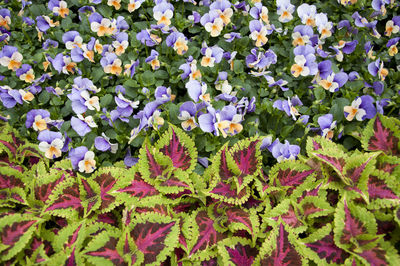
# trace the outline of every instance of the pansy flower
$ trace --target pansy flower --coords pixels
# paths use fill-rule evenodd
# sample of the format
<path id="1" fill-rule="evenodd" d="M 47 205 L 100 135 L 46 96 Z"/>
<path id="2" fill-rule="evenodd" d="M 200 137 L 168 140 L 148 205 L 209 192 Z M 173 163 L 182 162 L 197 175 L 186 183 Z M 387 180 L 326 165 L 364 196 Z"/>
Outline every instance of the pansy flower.
<path id="1" fill-rule="evenodd" d="M 78 169 L 80 171 L 78 172 L 91 173 L 96 169 L 96 162 L 94 159 L 95 156 L 93 152 L 88 150 L 85 146 L 81 146 L 70 150 L 69 155 L 70 160 L 72 165 L 74 169 Z"/>
<path id="2" fill-rule="evenodd" d="M 333 115 L 331 114 L 325 114 L 327 115 L 323 115 L 318 118 L 318 123 L 320 127 L 322 136 L 327 138 L 328 139 L 332 139 L 334 135 L 334 131 L 333 131 L 336 126 L 336 121 L 333 121 Z"/>
<path id="3" fill-rule="evenodd" d="M 230 23 L 230 20 L 233 14 L 233 11 L 231 7 L 231 2 L 227 0 L 217 0 L 210 5 L 210 10 L 216 10 L 220 16 L 218 17 L 222 19 L 224 25 L 226 25 Z"/>
<path id="4" fill-rule="evenodd" d="M 339 90 L 339 88 L 343 86 L 348 80 L 348 75 L 344 72 L 339 72 L 335 74 L 336 73 L 332 72 L 327 76 L 321 76 L 321 80 L 317 83 L 321 86 L 326 90 L 330 91 L 331 92 L 335 92 Z"/>
<path id="5" fill-rule="evenodd" d="M 250 53 L 246 58 L 246 65 L 250 68 L 254 68 L 257 70 L 261 71 L 269 68 L 271 64 L 273 64 L 277 63 L 277 55 L 270 49 L 268 49 L 265 53 L 261 52 L 258 48 L 253 48 Z"/>
<path id="6" fill-rule="evenodd" d="M 139 59 L 135 61 L 133 60 L 131 60 L 130 64 L 125 64 L 124 69 L 125 67 L 124 75 L 130 76 L 132 79 L 133 77 L 134 76 L 136 67 L 138 66 L 140 62 Z"/>
<path id="7" fill-rule="evenodd" d="M 151 33 L 149 29 L 145 29 L 136 34 L 136 39 L 140 41 L 141 43 L 146 45 L 147 46 L 151 47 L 159 44 L 163 40 L 158 36 L 156 35 Z"/>
<path id="8" fill-rule="evenodd" d="M 273 107 L 279 109 L 277 110 L 285 111 L 285 113 L 293 118 L 293 120 L 296 120 L 296 116 L 299 116 L 300 114 L 296 108 L 294 107 L 297 106 L 302 106 L 303 104 L 297 95 L 293 97 L 291 98 L 293 99 L 288 98 L 288 100 L 276 100 L 273 105 Z"/>
<path id="9" fill-rule="evenodd" d="M 29 64 L 24 64 L 20 67 L 22 68 L 17 69 L 16 74 L 20 79 L 21 80 L 26 82 L 27 83 L 31 83 L 34 81 L 35 77 L 33 69 Z"/>
<path id="10" fill-rule="evenodd" d="M 160 61 L 158 59 L 159 54 L 156 50 L 152 49 L 151 52 L 150 56 L 145 59 L 145 62 L 151 65 L 151 66 L 153 70 L 157 70 L 160 66 Z"/>
<path id="11" fill-rule="evenodd" d="M 117 30 L 116 28 L 116 24 L 111 22 L 111 20 L 104 18 L 98 13 L 92 13 L 94 14 L 90 15 L 89 20 L 91 28 L 92 31 L 97 33 L 97 36 L 101 37 L 101 36 L 113 34 Z"/>
<path id="12" fill-rule="evenodd" d="M 21 95 L 21 99 L 26 103 L 27 103 L 33 100 L 34 99 L 34 95 L 29 91 L 25 91 L 24 89 L 19 89 L 18 91 Z"/>
<path id="13" fill-rule="evenodd" d="M 114 154 L 117 152 L 118 148 L 118 143 L 112 143 L 110 142 L 110 138 L 106 136 L 104 132 L 103 131 L 102 136 L 100 136 L 96 137 L 94 143 L 96 149 L 104 152 L 109 150 Z"/>
<path id="14" fill-rule="evenodd" d="M 263 21 L 264 23 L 269 24 L 268 8 L 264 6 L 260 3 L 255 3 L 254 7 L 251 8 L 249 14 L 255 19 L 259 20 L 259 19 Z"/>
<path id="15" fill-rule="evenodd" d="M 125 50 L 128 46 L 129 45 L 128 40 L 129 37 L 127 33 L 123 32 L 119 32 L 115 37 L 116 40 L 115 41 L 114 40 L 112 44 L 115 49 L 115 54 L 118 56 L 122 55 L 125 51 Z"/>
<path id="16" fill-rule="evenodd" d="M 130 13 L 131 13 L 139 8 L 140 8 L 141 4 L 145 1 L 143 0 L 130 0 L 127 8 Z"/>
<path id="17" fill-rule="evenodd" d="M 306 57 L 305 59 L 304 55 L 296 55 L 295 58 L 295 64 L 293 64 L 291 68 L 291 72 L 294 77 L 304 76 L 308 76 L 310 73 L 310 69 L 305 65 L 306 63 Z"/>
<path id="18" fill-rule="evenodd" d="M 91 132 L 91 128 L 97 127 L 97 125 L 94 121 L 92 116 L 88 116 L 84 117 L 80 114 L 78 114 L 78 118 L 74 117 L 71 118 L 71 127 L 77 132 L 79 136 L 83 137 L 84 136 L 88 133 Z"/>
<path id="19" fill-rule="evenodd" d="M 373 9 L 376 11 L 380 12 L 383 16 L 386 15 L 386 9 L 385 5 L 390 3 L 390 0 L 372 0 L 372 2 L 371 4 Z"/>
<path id="20" fill-rule="evenodd" d="M 122 63 L 120 59 L 118 58 L 116 54 L 112 53 L 107 53 L 101 60 L 100 62 L 102 66 L 105 73 L 110 73 L 116 75 L 120 75 L 122 71 L 122 66 L 121 68 Z"/>
<path id="21" fill-rule="evenodd" d="M 11 22 L 11 15 L 10 10 L 3 8 L 4 9 L 0 9 L 0 27 L 4 27 L 5 29 L 10 30 L 9 24 L 10 26 Z"/>
<path id="22" fill-rule="evenodd" d="M 285 23 L 291 21 L 293 18 L 292 12 L 293 13 L 295 9 L 295 6 L 290 3 L 290 0 L 276 0 L 277 10 L 277 14 L 280 16 L 278 20 L 283 23 Z"/>
<path id="23" fill-rule="evenodd" d="M 230 124 L 228 120 L 223 120 L 219 111 L 217 112 L 212 106 L 208 106 L 207 109 L 208 113 L 200 115 L 198 119 L 200 128 L 205 132 L 213 133 L 214 135 L 219 136 L 220 132 L 222 133 L 223 137 L 227 136 L 226 130 L 227 130 Z"/>
<path id="24" fill-rule="evenodd" d="M 82 44 L 83 40 L 78 31 L 69 31 L 65 33 L 64 34 L 62 38 L 63 42 L 68 50 L 72 50 L 72 49 L 77 47 L 82 48 Z"/>
<path id="25" fill-rule="evenodd" d="M 315 16 L 316 25 L 321 36 L 320 35 L 320 39 L 324 39 L 329 37 L 332 35 L 332 31 L 333 26 L 332 22 L 329 22 L 328 19 L 327 15 L 324 13 L 320 13 Z"/>
<path id="26" fill-rule="evenodd" d="M 156 130 L 159 130 L 164 124 L 164 119 L 165 118 L 161 117 L 161 111 L 158 109 L 156 109 L 153 113 L 148 119 L 148 125 L 153 127 L 155 131 Z"/>
<path id="27" fill-rule="evenodd" d="M 309 5 L 305 3 L 302 3 L 297 9 L 297 13 L 303 24 L 314 27 L 316 24 L 316 6 L 312 5 Z"/>
<path id="28" fill-rule="evenodd" d="M 202 77 L 201 73 L 199 69 L 197 69 L 197 60 L 194 60 L 192 56 L 189 56 L 189 57 L 186 62 L 179 67 L 179 69 L 185 71 L 181 75 L 182 80 L 186 79 L 189 75 L 190 80 L 199 79 Z"/>
<path id="29" fill-rule="evenodd" d="M 391 36 L 391 35 L 399 32 L 399 26 L 394 24 L 393 20 L 389 20 L 386 22 L 385 35 L 389 37 Z"/>
<path id="30" fill-rule="evenodd" d="M 221 59 L 222 61 L 223 53 L 224 53 L 223 49 L 216 45 L 211 47 L 207 47 L 204 42 L 203 45 L 203 49 L 202 47 L 201 52 L 203 56 L 201 63 L 201 66 L 207 67 L 205 66 L 213 67 L 215 63 L 220 63 Z"/>
<path id="31" fill-rule="evenodd" d="M 207 84 L 203 82 L 201 83 L 197 80 L 192 80 L 187 83 L 186 84 L 185 86 L 188 91 L 189 96 L 196 102 L 202 101 L 206 103 L 209 103 L 211 99 L 210 98 L 210 94 L 205 92 L 207 91 Z"/>
<path id="32" fill-rule="evenodd" d="M 390 48 L 388 50 L 389 55 L 392 56 L 396 55 L 398 52 L 398 50 L 397 45 L 400 40 L 400 37 L 395 37 L 397 38 L 390 39 L 387 43 L 386 47 Z"/>
<path id="33" fill-rule="evenodd" d="M 372 62 L 369 64 L 368 65 L 368 70 L 370 74 L 374 76 L 378 75 L 379 78 L 383 81 L 384 81 L 389 72 L 388 69 L 384 68 L 383 61 L 381 63 L 380 59 L 379 59 L 374 62 Z"/>
<path id="34" fill-rule="evenodd" d="M 256 41 L 255 44 L 257 47 L 260 47 L 267 43 L 268 39 L 266 36 L 267 34 L 271 34 L 272 32 L 272 30 L 268 28 L 268 27 L 258 20 L 253 20 L 251 21 L 250 21 L 249 25 L 250 33 L 251 31 L 250 38 L 255 41 Z"/>
<path id="35" fill-rule="evenodd" d="M 168 47 L 173 47 L 173 48 L 177 53 L 178 55 L 182 55 L 187 52 L 188 48 L 187 43 L 188 43 L 187 39 L 183 33 L 177 32 L 172 32 L 166 39 L 166 43 Z"/>
<path id="36" fill-rule="evenodd" d="M 216 37 L 219 36 L 224 26 L 224 22 L 220 16 L 218 11 L 216 10 L 210 10 L 209 12 L 205 14 L 201 17 L 200 22 L 205 28 L 207 32 L 209 32 L 212 37 Z"/>
<path id="37" fill-rule="evenodd" d="M 160 105 L 175 99 L 175 95 L 172 95 L 171 93 L 171 89 L 169 86 L 168 88 L 164 86 L 158 86 L 155 91 L 154 95 L 155 97 L 155 101 L 159 103 Z"/>
<path id="38" fill-rule="evenodd" d="M 51 60 L 52 65 L 56 71 L 57 70 L 60 73 L 68 74 L 70 73 L 74 74 L 75 70 L 79 72 L 77 68 L 76 69 L 77 64 L 74 62 L 72 62 L 72 60 L 70 56 L 65 56 L 61 53 L 58 53 L 55 58 Z"/>
<path id="39" fill-rule="evenodd" d="M 17 104 L 15 103 L 23 104 L 22 96 L 18 90 L 12 89 L 8 86 L 6 85 L 4 86 L 0 86 L 0 98 L 1 102 L 4 106 L 5 107 L 9 109 L 12 108 Z"/>
<path id="40" fill-rule="evenodd" d="M 69 15 L 69 10 L 65 1 L 54 0 L 50 0 L 48 4 L 48 8 L 52 11 L 55 16 L 60 16 L 63 18 L 64 18 Z"/>
<path id="41" fill-rule="evenodd" d="M 107 3 L 108 6 L 112 6 L 117 10 L 119 10 L 121 7 L 121 0 L 108 0 Z"/>
<path id="42" fill-rule="evenodd" d="M 197 127 L 198 125 L 196 122 L 195 117 L 197 110 L 196 106 L 193 102 L 189 101 L 182 104 L 179 109 L 180 113 L 177 118 L 182 121 L 181 125 L 184 130 L 189 131 Z"/>
<path id="43" fill-rule="evenodd" d="M 26 116 L 26 120 L 25 124 L 26 128 L 31 128 L 31 127 L 36 131 L 42 131 L 48 129 L 48 125 L 51 121 L 50 117 L 50 113 L 46 110 L 40 109 L 33 109 L 28 112 Z"/>
<path id="44" fill-rule="evenodd" d="M 300 152 L 300 147 L 297 145 L 291 145 L 286 139 L 284 144 L 280 143 L 279 139 L 276 139 L 268 148 L 271 153 L 272 153 L 273 157 L 277 159 L 278 163 L 279 162 L 286 160 L 294 160 Z"/>
<path id="45" fill-rule="evenodd" d="M 18 52 L 18 48 L 16 47 L 5 45 L 0 52 L 0 63 L 1 65 L 6 67 L 10 70 L 16 71 L 17 69 L 21 67 L 23 58 L 22 54 Z"/>
<path id="46" fill-rule="evenodd" d="M 358 98 L 353 101 L 351 105 L 352 106 L 345 106 L 344 109 L 344 114 L 346 118 L 348 121 L 352 121 L 354 118 L 355 116 L 358 121 L 362 121 L 364 116 L 366 115 L 366 111 L 360 107 L 362 100 L 359 96 Z"/>
<path id="47" fill-rule="evenodd" d="M 59 132 L 55 132 L 47 130 L 44 130 L 40 132 L 38 136 L 38 140 L 40 141 L 39 146 L 39 150 L 45 153 L 45 157 L 49 159 L 54 159 L 60 157 L 62 154 L 62 150 L 64 146 L 64 141 L 61 133 Z"/>
<path id="48" fill-rule="evenodd" d="M 168 30 L 168 27 L 171 23 L 171 19 L 173 15 L 174 8 L 172 4 L 167 2 L 168 1 L 159 1 L 153 8 L 153 16 L 156 21 L 157 19 L 157 25 L 163 24 Z"/>
<path id="49" fill-rule="evenodd" d="M 37 17 L 36 18 L 36 28 L 38 32 L 38 34 L 39 42 L 42 38 L 44 33 L 50 28 L 55 27 L 60 25 L 60 23 L 58 21 L 54 22 L 47 16 L 39 16 Z"/>
<path id="50" fill-rule="evenodd" d="M 307 44 L 311 44 L 311 40 L 310 39 L 313 35 L 313 28 L 309 26 L 299 25 L 295 27 L 292 34 L 292 40 L 293 38 L 292 45 L 295 46 L 299 46 L 299 45 L 303 46 Z"/>

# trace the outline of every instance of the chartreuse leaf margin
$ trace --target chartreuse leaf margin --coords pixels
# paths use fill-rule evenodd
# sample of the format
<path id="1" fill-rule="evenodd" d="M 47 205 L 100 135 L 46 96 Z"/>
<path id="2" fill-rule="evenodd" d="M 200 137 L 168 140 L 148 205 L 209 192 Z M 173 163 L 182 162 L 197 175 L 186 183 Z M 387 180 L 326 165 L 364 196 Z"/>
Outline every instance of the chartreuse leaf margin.
<path id="1" fill-rule="evenodd" d="M 342 264 L 365 265 L 397 265 L 400 261 L 399 251 L 400 213 L 400 161 L 397 142 L 399 122 L 395 119 L 379 115 L 372 119 L 362 133 L 360 140 L 364 149 L 351 151 L 322 137 L 308 138 L 306 146 L 307 155 L 295 160 L 288 160 L 277 163 L 271 168 L 265 167 L 266 153 L 261 150 L 262 137 L 252 137 L 232 144 L 228 142 L 213 155 L 198 154 L 194 139 L 173 124 L 155 140 L 148 139 L 143 142 L 137 164 L 127 169 L 123 164 L 98 168 L 91 175 L 73 172 L 69 159 L 51 163 L 30 148 L 28 152 L 19 152 L 18 142 L 29 147 L 12 129 L 3 126 L 0 158 L 0 263 L 21 265 L 39 263 L 50 264 L 107 265 L 191 265 L 209 264 L 230 265 L 315 265 Z M 200 157 L 208 159 L 209 165 L 200 164 Z M 34 156 L 37 160 L 25 160 Z"/>

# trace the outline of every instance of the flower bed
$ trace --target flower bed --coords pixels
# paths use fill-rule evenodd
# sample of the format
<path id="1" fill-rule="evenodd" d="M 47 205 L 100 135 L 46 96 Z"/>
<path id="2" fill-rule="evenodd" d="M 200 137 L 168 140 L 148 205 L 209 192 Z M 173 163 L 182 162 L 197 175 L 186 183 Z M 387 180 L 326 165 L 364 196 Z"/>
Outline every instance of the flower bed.
<path id="1" fill-rule="evenodd" d="M 18 1 L 5 1 L 0 10 L 0 118 L 6 122 L 1 139 L 2 163 L 2 217 L 0 223 L 2 261 L 23 263 L 25 255 L 31 262 L 62 263 L 79 263 L 150 264 L 212 261 L 227 264 L 276 263 L 295 258 L 291 263 L 325 262 L 330 263 L 394 263 L 398 260 L 397 243 L 399 193 L 399 121 L 386 116 L 399 116 L 399 69 L 397 48 L 400 22 L 399 3 L 390 0 L 356 1 L 323 1 L 318 3 L 291 0 L 232 2 L 226 0 L 208 1 L 124 0 Z"/>

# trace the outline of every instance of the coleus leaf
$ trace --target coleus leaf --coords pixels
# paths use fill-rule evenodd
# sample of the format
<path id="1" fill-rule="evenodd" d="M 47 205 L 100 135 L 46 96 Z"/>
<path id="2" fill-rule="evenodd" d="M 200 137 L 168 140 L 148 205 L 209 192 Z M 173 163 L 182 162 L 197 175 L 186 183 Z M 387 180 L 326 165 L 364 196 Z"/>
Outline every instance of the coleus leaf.
<path id="1" fill-rule="evenodd" d="M 372 174 L 369 175 L 368 181 L 367 185 L 370 202 L 367 206 L 367 208 L 372 209 L 376 209 L 384 207 L 398 206 L 400 203 L 400 194 L 397 189 L 398 185 L 398 181 L 392 176 L 385 172 L 375 170 Z"/>
<path id="2" fill-rule="evenodd" d="M 185 191 L 189 193 L 184 193 L 187 194 L 191 194 L 193 191 L 193 185 L 190 178 L 186 172 L 180 169 L 174 169 L 170 173 L 163 175 L 166 177 L 164 178 L 159 178 L 159 179 L 155 181 L 155 186 L 157 190 L 163 194 L 178 194 Z"/>
<path id="3" fill-rule="evenodd" d="M 14 215 L 8 215 L 0 218 L 0 237 L 1 241 L 0 248 L 0 260 L 5 261 L 10 259 L 14 256 L 26 246 L 31 238 L 34 231 L 37 230 L 37 225 L 42 221 L 40 218 L 29 216 L 31 215 L 12 214 Z"/>
<path id="4" fill-rule="evenodd" d="M 179 232 L 179 223 L 178 221 L 167 216 L 163 216 L 155 213 L 145 213 L 143 214 L 137 215 L 129 226 L 130 237 L 133 239 L 137 248 L 144 256 L 144 264 L 149 265 L 158 265 L 165 260 L 168 254 L 177 247 Z"/>
<path id="5" fill-rule="evenodd" d="M 362 145 L 365 150 L 374 151 L 382 151 L 388 155 L 393 155 L 397 156 L 400 155 L 399 143 L 400 135 L 400 131 L 399 124 L 397 119 L 393 118 L 386 117 L 379 114 L 374 118 L 370 120 L 362 135 Z"/>
<path id="6" fill-rule="evenodd" d="M 240 170 L 238 166 L 231 155 L 228 150 L 228 145 L 227 143 L 212 157 L 211 161 L 212 163 L 211 168 L 207 169 L 212 169 L 212 173 L 215 178 L 219 178 L 222 181 L 226 183 L 231 182 L 233 182 L 233 177 L 238 176 L 241 174 Z"/>
<path id="7" fill-rule="evenodd" d="M 301 213 L 304 218 L 302 219 L 310 219 L 314 218 L 328 215 L 333 213 L 335 211 L 334 210 L 326 200 L 321 197 L 313 196 L 305 196 L 307 197 L 303 198 L 299 204 L 299 209 Z"/>
<path id="8" fill-rule="evenodd" d="M 140 150 L 139 154 L 138 169 L 141 174 L 143 179 L 151 185 L 155 185 L 155 180 L 158 178 L 165 178 L 168 172 L 169 172 L 173 169 L 173 165 L 171 159 L 167 156 L 163 155 L 160 151 L 153 147 L 147 142 L 145 142 Z"/>
<path id="9" fill-rule="evenodd" d="M 54 251 L 52 247 L 51 242 L 48 241 L 37 237 L 38 236 L 34 236 L 30 244 L 24 251 L 24 255 L 27 257 L 27 261 L 31 261 L 30 262 L 35 264 L 44 263 L 48 262 L 50 256 L 54 254 Z"/>
<path id="10" fill-rule="evenodd" d="M 312 156 L 315 152 L 319 152 L 330 149 L 336 150 L 340 153 L 348 151 L 342 145 L 335 143 L 328 139 L 324 137 L 317 135 L 318 136 L 308 137 L 307 139 L 306 146 L 306 150 L 309 157 L 313 157 Z"/>
<path id="11" fill-rule="evenodd" d="M 9 160 L 14 161 L 20 161 L 24 159 L 22 158 L 18 158 L 17 154 L 17 150 L 19 146 L 24 144 L 26 143 L 22 139 L 18 138 L 13 128 L 7 123 L 1 128 L 0 139 L 0 151 L 5 151 L 8 155 Z"/>
<path id="12" fill-rule="evenodd" d="M 260 145 L 261 147 L 261 140 L 257 137 L 253 137 L 253 138 L 242 140 L 238 142 L 233 146 L 229 150 L 229 151 L 233 158 L 240 171 L 240 174 L 234 178 L 238 190 L 240 190 L 249 184 L 253 179 L 258 177 L 262 177 L 262 163 Z"/>
<path id="13" fill-rule="evenodd" d="M 347 251 L 352 251 L 362 246 L 372 243 L 379 238 L 376 237 L 377 229 L 377 224 L 374 215 L 362 207 L 354 205 L 343 198 L 338 204 L 334 217 L 334 221 L 335 225 L 334 230 L 334 239 L 337 246 Z"/>
<path id="14" fill-rule="evenodd" d="M 222 233 L 217 231 L 215 227 L 216 221 L 212 219 L 204 209 L 200 209 L 194 212 L 185 222 L 184 227 L 189 227 L 189 235 L 187 236 L 187 240 L 189 257 L 202 260 L 207 259 L 213 254 L 212 250 L 217 246 L 218 242 L 227 237 L 227 233 Z"/>
<path id="15" fill-rule="evenodd" d="M 327 225 L 317 230 L 310 235 L 304 240 L 305 244 L 310 251 L 306 253 L 308 257 L 314 261 L 319 264 L 329 263 L 343 264 L 350 255 L 350 254 L 345 251 L 337 246 L 334 241 L 334 237 L 331 224 L 327 224 Z"/>
<path id="16" fill-rule="evenodd" d="M 8 204 L 12 202 L 22 204 L 26 204 L 26 199 L 25 184 L 27 183 L 23 173 L 17 168 L 12 167 L 12 164 L 8 163 L 7 166 L 0 166 L 0 206 L 8 206 Z"/>
<path id="17" fill-rule="evenodd" d="M 159 150 L 163 154 L 171 159 L 173 166 L 187 172 L 189 174 L 193 171 L 197 163 L 197 150 L 193 141 L 189 136 L 180 129 L 169 123 L 168 131 L 164 133 L 155 145 L 155 148 Z"/>
<path id="18" fill-rule="evenodd" d="M 103 167 L 94 173 L 91 177 L 93 181 L 97 183 L 100 188 L 100 192 L 101 204 L 99 208 L 102 213 L 108 212 L 120 204 L 120 202 L 116 200 L 116 196 L 111 193 L 113 191 L 117 181 L 122 178 L 126 174 L 126 170 L 122 168 L 112 167 Z"/>
<path id="19" fill-rule="evenodd" d="M 120 253 L 119 253 L 117 249 L 117 245 L 121 237 L 121 232 L 117 231 L 104 231 L 99 234 L 90 242 L 89 242 L 87 246 L 83 252 L 85 258 L 90 262 L 95 265 L 129 265 L 124 260 Z"/>
<path id="20" fill-rule="evenodd" d="M 43 208 L 42 212 L 46 212 L 53 215 L 67 218 L 75 217 L 83 215 L 84 210 L 82 205 L 80 192 L 79 189 L 79 185 L 74 178 L 68 178 L 58 185 L 57 186 L 53 194 L 49 198 L 48 202 L 44 208 Z"/>
<path id="21" fill-rule="evenodd" d="M 86 226 L 85 222 L 75 222 L 68 225 L 60 230 L 55 237 L 53 242 L 53 246 L 56 252 L 65 251 L 69 250 L 70 252 L 75 247 L 81 248 L 82 243 L 85 239 L 87 234 L 89 233 Z"/>
<path id="22" fill-rule="evenodd" d="M 98 184 L 91 179 L 86 180 L 84 177 L 79 176 L 80 184 L 79 188 L 82 202 L 81 203 L 83 207 L 85 212 L 85 216 L 87 216 L 99 208 L 101 203 L 100 194 L 100 188 Z"/>
<path id="23" fill-rule="evenodd" d="M 137 171 L 136 167 L 132 167 L 127 171 L 125 176 L 118 180 L 114 191 L 111 193 L 117 196 L 118 201 L 122 201 L 128 206 L 133 205 L 146 207 L 147 206 L 153 206 L 160 203 L 162 201 L 164 202 L 163 196 L 154 186 L 143 180 L 141 173 Z"/>
<path id="24" fill-rule="evenodd" d="M 374 247 L 369 249 L 362 250 L 361 252 L 356 253 L 361 260 L 367 265 L 397 265 L 400 260 L 400 257 L 396 249 L 390 244 L 386 242 L 381 239 L 378 244 Z"/>
<path id="25" fill-rule="evenodd" d="M 45 172 L 39 172 L 39 169 L 37 169 L 36 177 L 34 187 L 34 195 L 37 202 L 42 205 L 46 203 L 50 196 L 54 191 L 55 187 L 62 182 L 68 177 L 71 177 L 68 172 L 64 171 L 60 171 L 56 169 L 50 169 L 49 174 L 45 169 Z M 42 165 L 43 168 L 45 165 L 40 162 L 38 166 Z"/>
<path id="26" fill-rule="evenodd" d="M 255 262 L 258 265 L 302 265 L 302 263 L 307 264 L 307 260 L 303 255 L 302 246 L 296 243 L 299 242 L 294 235 L 286 228 L 281 221 L 277 226 L 275 226 L 269 237 L 265 240 L 260 249 L 260 252 Z"/>
<path id="27" fill-rule="evenodd" d="M 258 254 L 258 250 L 257 247 L 254 247 L 250 240 L 244 238 L 236 237 L 230 237 L 218 243 L 218 254 L 222 257 L 223 265 L 252 265 L 255 259 Z"/>
<path id="28" fill-rule="evenodd" d="M 289 196 L 293 194 L 297 194 L 305 190 L 310 188 L 310 185 L 314 179 L 314 170 L 299 161 L 287 160 L 274 165 L 270 172 L 269 183 L 270 187 L 265 191 L 267 192 L 275 190 L 278 188 L 282 191 L 284 195 Z"/>
<path id="29" fill-rule="evenodd" d="M 239 230 L 244 230 L 248 231 L 250 235 L 254 237 L 257 235 L 259 227 L 259 219 L 257 214 L 255 210 L 251 209 L 249 210 L 242 209 L 237 207 L 230 207 L 232 208 L 228 208 L 225 210 L 225 214 L 227 217 L 227 225 L 229 229 L 231 232 L 235 232 Z"/>
<path id="30" fill-rule="evenodd" d="M 208 190 L 207 195 L 211 196 L 213 198 L 218 200 L 222 200 L 224 202 L 236 205 L 240 205 L 247 201 L 250 196 L 250 188 L 246 187 L 237 192 L 237 190 L 235 185 L 223 182 L 223 181 L 216 178 L 215 177 L 214 181 L 210 185 L 209 192 Z"/>
<path id="31" fill-rule="evenodd" d="M 381 154 L 382 155 L 377 158 L 377 162 L 376 167 L 377 169 L 390 174 L 394 176 L 400 176 L 400 158 L 396 156 L 392 156 Z"/>
<path id="32" fill-rule="evenodd" d="M 300 211 L 296 205 L 293 205 L 289 199 L 285 199 L 279 204 L 271 210 L 265 210 L 264 220 L 271 225 L 276 225 L 283 221 L 289 226 L 291 227 L 293 232 L 298 233 L 303 232 L 306 228 L 306 227 L 300 217 L 299 213 Z"/>

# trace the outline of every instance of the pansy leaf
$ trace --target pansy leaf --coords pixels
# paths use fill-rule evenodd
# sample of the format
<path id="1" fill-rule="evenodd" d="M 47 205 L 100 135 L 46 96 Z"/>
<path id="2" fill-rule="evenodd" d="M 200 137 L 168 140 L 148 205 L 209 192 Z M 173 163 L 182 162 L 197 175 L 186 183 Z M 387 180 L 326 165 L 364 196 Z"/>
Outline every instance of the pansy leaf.
<path id="1" fill-rule="evenodd" d="M 137 215 L 129 227 L 131 237 L 135 243 L 138 249 L 144 256 L 144 264 L 149 265 L 158 265 L 165 260 L 168 254 L 177 247 L 179 232 L 179 223 L 175 220 L 169 217 L 160 215 L 155 213 L 144 213 L 146 214 Z"/>
<path id="2" fill-rule="evenodd" d="M 70 217 L 76 217 L 83 214 L 83 208 L 80 196 L 79 185 L 73 178 L 69 178 L 57 186 L 53 194 L 49 198 L 48 202 L 42 211 L 56 216 L 72 218 Z"/>
<path id="3" fill-rule="evenodd" d="M 362 145 L 365 150 L 374 151 L 382 151 L 388 155 L 392 155 L 396 156 L 400 155 L 399 143 L 400 135 L 400 130 L 399 125 L 395 118 L 391 118 L 383 116 L 378 114 L 374 119 L 370 120 L 362 135 Z"/>
<path id="4" fill-rule="evenodd" d="M 227 236 L 226 233 L 220 233 L 215 229 L 215 225 L 216 221 L 211 218 L 208 214 L 206 210 L 200 209 L 194 212 L 185 222 L 188 223 L 190 234 L 187 241 L 188 245 L 189 257 L 194 258 L 202 259 L 202 260 L 210 258 L 211 253 L 212 254 L 211 250 L 217 246 L 218 242 L 225 238 Z"/>
<path id="5" fill-rule="evenodd" d="M 255 263 L 263 265 L 298 265 L 307 264 L 307 261 L 302 254 L 301 247 L 297 244 L 297 240 L 295 236 L 286 228 L 282 222 L 280 222 L 274 228 L 269 237 L 265 240 L 260 249 L 260 252 L 256 259 Z"/>
<path id="6" fill-rule="evenodd" d="M 0 247 L 0 255 L 1 261 L 6 261 L 14 256 L 27 245 L 37 227 L 36 225 L 41 222 L 40 218 L 29 216 L 30 215 L 13 214 L 0 218 L 0 236 L 1 240 Z"/>
<path id="7" fill-rule="evenodd" d="M 223 265 L 252 265 L 255 259 L 258 254 L 258 249 L 252 245 L 251 240 L 243 238 L 237 237 L 231 237 L 219 242 L 218 247 L 218 254 L 222 257 Z"/>
<path id="8" fill-rule="evenodd" d="M 330 263 L 343 264 L 349 256 L 347 252 L 337 246 L 334 241 L 334 237 L 331 224 L 327 224 L 327 225 L 317 230 L 303 240 L 307 248 L 311 249 L 313 251 L 307 252 L 308 257 L 313 260 L 318 264 L 323 265 L 326 263 Z"/>
<path id="9" fill-rule="evenodd" d="M 155 148 L 159 150 L 163 154 L 171 159 L 173 166 L 187 172 L 188 174 L 192 172 L 196 166 L 197 160 L 197 150 L 193 141 L 189 136 L 180 129 L 170 124 L 168 131 L 164 133 L 155 145 Z"/>

